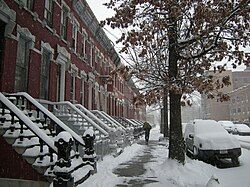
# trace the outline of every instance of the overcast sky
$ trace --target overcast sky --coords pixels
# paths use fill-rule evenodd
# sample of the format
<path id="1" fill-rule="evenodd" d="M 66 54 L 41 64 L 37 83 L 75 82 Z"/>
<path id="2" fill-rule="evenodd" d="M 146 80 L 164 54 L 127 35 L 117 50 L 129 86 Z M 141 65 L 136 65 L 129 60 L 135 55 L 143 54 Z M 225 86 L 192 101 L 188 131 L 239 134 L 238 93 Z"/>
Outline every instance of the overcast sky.
<path id="1" fill-rule="evenodd" d="M 86 0 L 92 10 L 96 16 L 99 21 L 104 19 L 107 18 L 107 17 L 112 15 L 112 11 L 111 10 L 106 8 L 106 7 L 102 4 L 107 2 L 110 0 Z"/>

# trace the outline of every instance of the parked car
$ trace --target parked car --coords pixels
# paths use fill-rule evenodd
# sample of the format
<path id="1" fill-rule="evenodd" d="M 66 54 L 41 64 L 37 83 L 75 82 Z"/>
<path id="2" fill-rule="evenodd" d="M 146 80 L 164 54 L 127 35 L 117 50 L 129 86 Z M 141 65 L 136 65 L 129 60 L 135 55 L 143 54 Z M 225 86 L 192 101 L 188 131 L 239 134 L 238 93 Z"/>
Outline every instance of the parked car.
<path id="1" fill-rule="evenodd" d="M 228 133 L 232 133 L 233 131 L 234 126 L 235 124 L 231 121 L 218 121 L 218 122 L 224 129 L 228 131 Z"/>
<path id="2" fill-rule="evenodd" d="M 250 127 L 245 124 L 235 124 L 233 130 L 234 131 L 231 133 L 236 134 L 243 136 L 250 136 Z"/>
<path id="3" fill-rule="evenodd" d="M 234 136 L 230 134 L 217 122 L 213 120 L 195 120 L 187 123 L 184 134 L 184 138 L 186 143 L 186 151 L 187 155 L 190 155 L 195 158 L 206 161 L 213 161 L 216 159 L 226 158 L 230 158 L 234 165 L 239 165 L 239 161 L 238 158 L 241 154 L 241 148 L 238 140 Z"/>

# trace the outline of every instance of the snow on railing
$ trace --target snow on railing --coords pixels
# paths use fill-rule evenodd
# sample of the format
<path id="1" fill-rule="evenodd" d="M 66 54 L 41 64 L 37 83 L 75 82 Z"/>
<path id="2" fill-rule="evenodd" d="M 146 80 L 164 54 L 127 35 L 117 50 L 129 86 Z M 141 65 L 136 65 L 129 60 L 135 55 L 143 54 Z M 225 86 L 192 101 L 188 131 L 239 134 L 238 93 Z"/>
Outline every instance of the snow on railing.
<path id="1" fill-rule="evenodd" d="M 106 130 L 105 130 L 97 124 L 90 118 L 86 115 L 79 109 L 74 105 L 71 102 L 67 101 L 63 101 L 61 102 L 51 102 L 51 104 L 59 106 L 60 105 L 65 105 L 69 107 L 88 122 L 89 123 L 103 134 L 106 136 L 108 136 L 109 135 L 107 131 L 110 131 L 110 127 L 109 127 L 105 124 L 102 125 L 104 126 Z"/>
<path id="2" fill-rule="evenodd" d="M 21 111 L 11 102 L 0 92 L 0 101 L 12 112 L 16 115 L 19 120 L 23 122 L 26 127 L 30 130 L 46 144 L 55 152 L 57 153 L 57 149 L 54 144 L 54 141 L 45 133 L 37 126 Z"/>
<path id="3" fill-rule="evenodd" d="M 130 119 L 130 120 L 139 126 L 140 126 L 144 125 L 142 124 L 138 121 L 134 119 Z"/>
<path id="4" fill-rule="evenodd" d="M 125 128 L 120 124 L 113 119 L 104 112 L 97 110 L 93 110 L 91 111 L 97 114 L 105 119 L 110 123 L 116 128 L 120 128 L 123 132 L 125 132 Z"/>
<path id="5" fill-rule="evenodd" d="M 97 117 L 100 118 L 100 117 L 107 121 L 111 126 L 117 128 L 118 127 L 115 123 L 110 120 L 98 110 L 93 110 L 91 111 L 94 115 L 97 114 Z"/>
<path id="6" fill-rule="evenodd" d="M 103 111 L 100 112 L 108 118 L 108 119 L 114 123 L 124 131 L 126 130 L 120 123 L 113 118 Z"/>
<path id="7" fill-rule="evenodd" d="M 75 104 L 76 108 L 77 107 L 82 111 L 88 115 L 86 116 L 88 116 L 94 120 L 92 121 L 98 122 L 101 126 L 105 127 L 109 132 L 111 129 L 111 128 L 97 117 L 91 112 L 83 106 L 80 104 Z"/>
<path id="8" fill-rule="evenodd" d="M 81 145 L 85 145 L 83 139 L 76 133 L 72 130 L 60 120 L 55 116 L 36 100 L 33 98 L 28 94 L 24 92 L 17 92 L 19 93 L 8 94 L 11 96 L 22 96 L 24 97 L 36 107 L 43 113 L 45 114 L 53 121 L 64 130 L 70 133 L 74 139 L 80 143 Z"/>
<path id="9" fill-rule="evenodd" d="M 130 119 L 126 119 L 127 121 L 131 123 L 134 127 L 140 127 L 141 125 L 135 122 Z"/>
<path id="10" fill-rule="evenodd" d="M 64 105 L 68 106 L 76 112 L 82 117 L 85 119 L 98 130 L 106 136 L 108 136 L 108 135 L 107 131 L 103 129 L 103 128 L 99 126 L 91 119 L 87 116 L 80 110 L 74 105 L 70 102 L 69 101 L 53 102 L 45 100 L 39 99 L 37 99 L 40 103 L 50 105 L 52 106 L 61 105 L 63 106 Z M 108 131 L 112 129 L 106 125 L 105 123 L 104 126 Z"/>

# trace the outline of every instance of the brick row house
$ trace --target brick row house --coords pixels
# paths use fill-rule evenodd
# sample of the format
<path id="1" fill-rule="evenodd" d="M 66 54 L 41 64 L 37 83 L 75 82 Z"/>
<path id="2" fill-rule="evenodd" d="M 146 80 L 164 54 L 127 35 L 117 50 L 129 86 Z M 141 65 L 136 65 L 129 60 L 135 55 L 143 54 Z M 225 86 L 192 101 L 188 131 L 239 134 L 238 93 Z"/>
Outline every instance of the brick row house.
<path id="1" fill-rule="evenodd" d="M 248 65 L 244 71 L 234 71 L 228 70 L 221 73 L 213 74 L 215 73 L 210 72 L 216 79 L 221 78 L 225 76 L 229 76 L 230 78 L 231 84 L 220 89 L 221 92 L 229 94 L 230 100 L 226 102 L 221 102 L 214 99 L 207 99 L 205 95 L 202 95 L 201 100 L 201 105 L 203 113 L 203 118 L 206 119 L 223 120 L 227 120 L 243 122 L 250 123 L 250 108 L 248 103 L 250 95 L 249 89 L 250 81 L 250 68 Z"/>
<path id="2" fill-rule="evenodd" d="M 93 13 L 85 0 L 0 0 L 0 92 L 26 92 L 35 98 L 43 99 L 53 101 L 70 101 L 74 103 L 79 103 L 90 109 L 102 110 L 111 115 L 130 118 L 135 118 L 141 120 L 145 120 L 145 106 L 136 107 L 133 103 L 133 99 L 138 93 L 132 84 L 124 80 L 121 76 L 117 75 L 113 76 L 111 82 L 109 74 L 113 69 L 121 63 L 120 59 L 110 41 L 99 24 Z"/>

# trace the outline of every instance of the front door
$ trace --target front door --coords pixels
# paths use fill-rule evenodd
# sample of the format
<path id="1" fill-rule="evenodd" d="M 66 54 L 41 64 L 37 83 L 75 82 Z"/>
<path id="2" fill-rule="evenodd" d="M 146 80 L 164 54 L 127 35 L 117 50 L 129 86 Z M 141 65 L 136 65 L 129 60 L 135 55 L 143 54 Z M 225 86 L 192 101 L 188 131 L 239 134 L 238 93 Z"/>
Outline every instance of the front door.
<path id="1" fill-rule="evenodd" d="M 57 101 L 61 101 L 60 98 L 61 84 L 61 66 L 59 63 L 57 66 L 57 72 L 56 76 L 57 80 Z"/>
<path id="2" fill-rule="evenodd" d="M 0 21 L 0 82 L 2 81 L 3 67 L 4 54 L 5 42 L 4 34 L 5 30 L 5 26 L 6 24 L 4 22 Z"/>
<path id="3" fill-rule="evenodd" d="M 57 76 L 56 74 L 57 80 L 57 101 L 64 101 L 65 97 L 65 75 L 66 67 L 65 63 L 58 63 L 57 72 Z"/>

